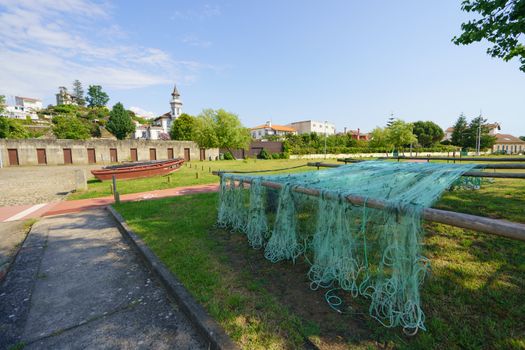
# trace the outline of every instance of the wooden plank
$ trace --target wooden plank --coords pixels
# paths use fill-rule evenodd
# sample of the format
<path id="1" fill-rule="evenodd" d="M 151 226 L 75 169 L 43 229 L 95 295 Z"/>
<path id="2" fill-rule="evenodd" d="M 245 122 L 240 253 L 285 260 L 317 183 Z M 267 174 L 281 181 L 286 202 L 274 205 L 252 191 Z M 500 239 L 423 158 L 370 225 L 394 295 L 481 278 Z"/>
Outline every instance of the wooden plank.
<path id="1" fill-rule="evenodd" d="M 423 218 L 428 221 L 450 225 L 462 228 L 496 235 L 519 240 L 525 241 L 525 224 L 511 222 L 504 220 L 492 219 L 479 216 L 448 211 L 431 208 L 424 208 L 422 214 Z M 387 207 L 386 203 L 380 200 L 372 199 L 360 196 L 350 195 L 344 198 L 352 204 L 361 206 L 365 205 L 370 208 L 383 209 Z M 320 196 L 320 190 L 302 187 L 294 187 L 292 191 L 312 196 Z M 267 181 L 263 181 L 261 184 L 266 187 L 276 189 L 280 189 L 283 184 Z M 338 198 L 336 194 L 324 193 L 328 197 Z M 218 175 L 222 175 L 225 172 L 213 172 Z M 245 179 L 242 181 L 251 183 L 251 179 Z"/>

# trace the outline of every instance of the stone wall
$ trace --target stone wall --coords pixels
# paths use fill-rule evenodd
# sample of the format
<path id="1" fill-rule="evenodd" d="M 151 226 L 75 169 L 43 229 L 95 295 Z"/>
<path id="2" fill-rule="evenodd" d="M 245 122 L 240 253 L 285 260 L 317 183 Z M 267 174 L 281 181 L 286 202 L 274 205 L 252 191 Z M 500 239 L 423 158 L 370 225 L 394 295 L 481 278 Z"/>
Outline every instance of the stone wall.
<path id="1" fill-rule="evenodd" d="M 205 160 L 214 159 L 220 154 L 217 148 L 205 150 L 203 154 L 196 143 L 189 141 L 136 140 L 109 140 L 103 139 L 85 140 L 60 140 L 38 139 L 22 139 L 12 140 L 0 139 L 0 162 L 5 166 L 10 166 L 10 152 L 12 160 L 16 153 L 19 165 L 39 165 L 39 157 L 41 166 L 44 160 L 46 165 L 59 165 L 66 164 L 70 153 L 72 164 L 93 164 L 92 160 L 88 159 L 88 148 L 92 156 L 94 151 L 95 164 L 111 164 L 111 153 L 116 154 L 118 162 L 132 161 L 132 149 L 136 149 L 136 153 L 139 161 L 151 160 L 150 155 L 155 154 L 158 161 L 168 159 L 169 149 L 172 149 L 174 158 L 189 156 L 189 160 L 201 160 L 201 154 L 205 156 Z"/>

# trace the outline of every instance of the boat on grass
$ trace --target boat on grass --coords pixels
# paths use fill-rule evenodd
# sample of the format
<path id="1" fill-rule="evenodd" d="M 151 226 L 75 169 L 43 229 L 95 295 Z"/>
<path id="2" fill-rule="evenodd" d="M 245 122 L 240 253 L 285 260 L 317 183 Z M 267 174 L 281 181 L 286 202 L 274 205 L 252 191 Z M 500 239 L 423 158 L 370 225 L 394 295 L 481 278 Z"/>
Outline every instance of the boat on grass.
<path id="1" fill-rule="evenodd" d="M 159 160 L 143 162 L 135 162 L 104 167 L 101 169 L 91 170 L 91 173 L 98 179 L 102 181 L 107 180 L 111 180 L 114 175 L 118 179 L 130 179 L 164 175 L 171 173 L 177 170 L 184 164 L 184 158 L 175 158 L 177 159 L 163 160 Z"/>

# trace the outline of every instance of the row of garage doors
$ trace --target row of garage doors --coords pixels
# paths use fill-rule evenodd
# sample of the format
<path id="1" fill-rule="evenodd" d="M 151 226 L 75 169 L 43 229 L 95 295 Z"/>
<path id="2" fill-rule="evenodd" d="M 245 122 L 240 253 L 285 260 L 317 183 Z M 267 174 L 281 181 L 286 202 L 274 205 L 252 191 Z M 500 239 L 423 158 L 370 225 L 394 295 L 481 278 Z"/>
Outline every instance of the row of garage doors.
<path id="1" fill-rule="evenodd" d="M 15 166 L 20 164 L 19 160 L 18 149 L 8 149 L 9 166 Z M 47 156 L 46 149 L 40 148 L 36 149 L 37 157 L 37 161 L 39 165 L 43 165 L 47 164 Z M 69 148 L 62 148 L 64 164 L 73 164 L 72 150 Z M 87 153 L 88 163 L 93 164 L 97 163 L 97 156 L 95 148 L 88 148 Z M 118 162 L 118 153 L 116 148 L 110 148 L 110 162 L 114 163 Z M 130 155 L 131 161 L 138 161 L 138 152 L 136 148 L 130 148 Z M 149 148 L 149 160 L 157 160 L 157 148 Z M 184 148 L 184 157 L 185 161 L 190 161 L 190 148 Z M 173 148 L 167 148 L 168 159 L 174 159 L 174 153 Z M 200 160 L 205 160 L 205 149 L 200 149 Z"/>

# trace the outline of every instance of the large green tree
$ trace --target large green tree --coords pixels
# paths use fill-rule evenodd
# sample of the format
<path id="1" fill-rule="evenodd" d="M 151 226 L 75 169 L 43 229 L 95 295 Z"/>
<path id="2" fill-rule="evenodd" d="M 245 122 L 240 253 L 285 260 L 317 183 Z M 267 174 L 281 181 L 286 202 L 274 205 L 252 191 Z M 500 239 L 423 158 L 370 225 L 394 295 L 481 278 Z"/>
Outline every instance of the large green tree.
<path id="1" fill-rule="evenodd" d="M 453 131 L 451 137 L 451 141 L 452 145 L 459 146 L 463 148 L 466 147 L 467 141 L 467 137 L 468 125 L 466 117 L 462 113 L 458 118 L 453 127 Z"/>
<path id="2" fill-rule="evenodd" d="M 206 148 L 217 147 L 227 149 L 231 154 L 234 149 L 247 148 L 251 139 L 249 130 L 242 125 L 237 115 L 226 111 L 222 109 L 217 110 L 209 109 L 205 109 L 200 115 L 195 118 L 194 141 L 201 147 Z"/>
<path id="3" fill-rule="evenodd" d="M 108 102 L 109 100 L 109 96 L 103 91 L 101 86 L 99 85 L 90 85 L 88 89 L 88 95 L 86 99 L 89 107 L 101 107 L 105 106 Z"/>
<path id="4" fill-rule="evenodd" d="M 417 138 L 413 132 L 413 124 L 404 122 L 403 120 L 397 119 L 387 128 L 388 131 L 387 138 L 390 144 L 394 145 L 394 148 L 398 150 L 403 147 L 417 142 Z"/>
<path id="5" fill-rule="evenodd" d="M 73 95 L 76 99 L 77 104 L 80 106 L 85 106 L 86 101 L 85 100 L 84 95 L 84 91 L 81 83 L 79 80 L 75 80 L 73 83 Z"/>
<path id="6" fill-rule="evenodd" d="M 68 115 L 58 115 L 52 118 L 53 127 L 52 128 L 53 132 L 58 139 L 79 139 L 83 140 L 91 138 L 91 132 L 88 126 L 84 123 L 78 118 L 74 116 Z"/>
<path id="7" fill-rule="evenodd" d="M 27 138 L 29 137 L 29 133 L 23 125 L 22 121 L 16 119 L 12 119 L 7 117 L 0 117 L 0 138 L 14 139 Z"/>
<path id="8" fill-rule="evenodd" d="M 520 136 L 519 138 L 523 141 L 525 141 L 525 136 Z"/>
<path id="9" fill-rule="evenodd" d="M 183 113 L 174 121 L 171 127 L 170 131 L 170 135 L 171 139 L 176 140 L 193 140 L 196 122 L 194 117 L 185 113 Z"/>
<path id="10" fill-rule="evenodd" d="M 110 113 L 108 121 L 106 125 L 106 129 L 112 133 L 116 138 L 120 140 L 124 139 L 131 133 L 135 131 L 135 125 L 132 120 L 127 111 L 125 110 L 123 105 L 120 102 L 114 105 Z"/>
<path id="11" fill-rule="evenodd" d="M 413 124 L 413 132 L 416 136 L 419 144 L 423 147 L 431 147 L 443 139 L 444 133 L 441 127 L 435 123 L 431 121 L 418 121 Z"/>
<path id="12" fill-rule="evenodd" d="M 517 57 L 521 62 L 520 70 L 525 72 L 525 47 L 523 43 L 520 39 L 520 36 L 525 33 L 525 0 L 465 0 L 462 2 L 461 9 L 466 12 L 479 14 L 480 18 L 473 19 L 461 25 L 462 33 L 451 40 L 457 45 L 468 45 L 485 39 L 494 45 L 487 49 L 487 53 L 493 57 L 502 58 L 505 62 Z"/>

